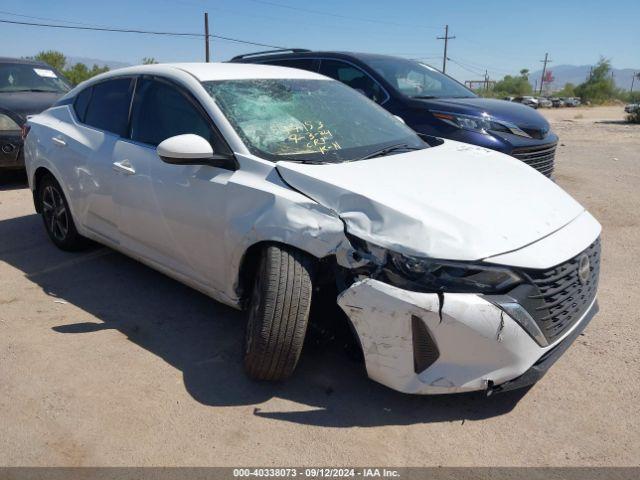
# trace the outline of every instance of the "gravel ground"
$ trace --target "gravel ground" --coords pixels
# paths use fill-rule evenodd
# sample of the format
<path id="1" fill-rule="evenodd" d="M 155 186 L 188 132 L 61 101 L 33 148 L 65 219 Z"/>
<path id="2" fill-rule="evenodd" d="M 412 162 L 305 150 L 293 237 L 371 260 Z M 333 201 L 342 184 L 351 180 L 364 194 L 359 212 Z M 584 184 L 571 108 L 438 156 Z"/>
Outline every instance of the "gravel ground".
<path id="1" fill-rule="evenodd" d="M 34 214 L 30 193 L 18 177 L 5 177 L 0 189 L 0 465 L 200 465 L 288 465 L 493 466 L 640 465 L 639 279 L 640 236 L 640 126 L 622 125 L 622 108 L 543 110 L 562 139 L 557 158 L 557 181 L 587 207 L 603 224 L 603 265 L 599 298 L 602 311 L 542 381 L 528 391 L 495 396 L 412 397 L 393 392 L 365 378 L 361 365 L 349 360 L 337 342 L 306 349 L 294 379 L 281 385 L 251 383 L 243 374 L 240 358 L 243 327 L 240 314 L 117 253 L 100 247 L 78 255 L 57 251 L 47 239 L 39 217 Z"/>

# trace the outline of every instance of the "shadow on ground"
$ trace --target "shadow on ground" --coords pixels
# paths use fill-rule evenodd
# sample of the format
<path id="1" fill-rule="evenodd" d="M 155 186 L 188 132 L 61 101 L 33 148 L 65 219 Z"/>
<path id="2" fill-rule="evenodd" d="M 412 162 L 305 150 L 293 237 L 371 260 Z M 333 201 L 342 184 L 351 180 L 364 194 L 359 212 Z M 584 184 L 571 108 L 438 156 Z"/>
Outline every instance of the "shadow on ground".
<path id="1" fill-rule="evenodd" d="M 593 122 L 597 124 L 618 125 L 635 125 L 631 122 L 629 122 L 625 120 L 601 120 Z"/>
<path id="2" fill-rule="evenodd" d="M 425 397 L 400 394 L 367 379 L 362 364 L 354 361 L 345 353 L 340 335 L 332 341 L 311 342 L 305 348 L 299 366 L 291 380 L 278 384 L 253 382 L 244 375 L 242 365 L 243 315 L 143 265 L 109 249 L 98 246 L 81 253 L 60 252 L 48 241 L 39 216 L 34 214 L 0 221 L 0 260 L 18 269 L 49 294 L 63 299 L 94 316 L 100 322 L 59 325 L 53 329 L 61 335 L 82 335 L 87 332 L 115 329 L 125 334 L 132 343 L 151 352 L 182 371 L 185 387 L 195 400 L 209 406 L 256 405 L 276 396 L 310 407 L 307 411 L 265 411 L 255 408 L 254 415 L 304 424 L 337 427 L 393 425 L 485 419 L 504 414 L 512 410 L 526 391 L 507 393 L 488 398 L 478 394 Z"/>
<path id="3" fill-rule="evenodd" d="M 11 170 L 1 171 L 0 169 L 0 191 L 15 190 L 19 189 L 28 188 L 26 172 L 23 170 Z"/>

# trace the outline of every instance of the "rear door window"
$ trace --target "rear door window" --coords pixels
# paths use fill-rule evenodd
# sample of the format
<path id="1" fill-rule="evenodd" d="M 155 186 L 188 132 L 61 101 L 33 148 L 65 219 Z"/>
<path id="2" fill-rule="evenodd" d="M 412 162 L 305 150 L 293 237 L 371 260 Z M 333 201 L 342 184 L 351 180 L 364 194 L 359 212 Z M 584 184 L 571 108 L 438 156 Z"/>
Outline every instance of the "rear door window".
<path id="1" fill-rule="evenodd" d="M 92 87 L 88 87 L 79 93 L 76 97 L 73 104 L 74 110 L 78 119 L 82 122 L 86 121 L 85 120 L 86 112 L 91 96 Z"/>
<path id="2" fill-rule="evenodd" d="M 133 87 L 133 78 L 118 78 L 98 83 L 92 86 L 92 93 L 84 119 L 84 123 L 90 126 L 124 137 L 127 135 L 128 125 L 128 119 Z"/>
<path id="3" fill-rule="evenodd" d="M 322 60 L 320 66 L 320 73 L 339 81 L 347 85 L 363 94 L 378 103 L 385 101 L 387 97 L 381 86 L 362 70 L 345 62 L 334 60 Z"/>

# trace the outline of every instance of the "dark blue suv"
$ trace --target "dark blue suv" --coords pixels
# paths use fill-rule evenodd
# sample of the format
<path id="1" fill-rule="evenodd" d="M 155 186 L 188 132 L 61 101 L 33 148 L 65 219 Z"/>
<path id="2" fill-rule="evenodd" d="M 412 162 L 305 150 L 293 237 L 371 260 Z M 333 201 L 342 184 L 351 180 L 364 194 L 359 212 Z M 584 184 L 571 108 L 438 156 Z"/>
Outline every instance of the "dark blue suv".
<path id="1" fill-rule="evenodd" d="M 314 71 L 340 81 L 359 91 L 382 106 L 391 113 L 400 117 L 418 133 L 460 141 L 493 149 L 513 156 L 525 162 L 545 175 L 551 177 L 553 171 L 556 146 L 558 138 L 550 129 L 548 122 L 535 110 L 521 104 L 500 100 L 481 98 L 460 83 L 430 66 L 417 61 L 385 55 L 345 52 L 320 52 L 298 49 L 261 52 L 234 57 L 231 62 L 270 64 Z"/>

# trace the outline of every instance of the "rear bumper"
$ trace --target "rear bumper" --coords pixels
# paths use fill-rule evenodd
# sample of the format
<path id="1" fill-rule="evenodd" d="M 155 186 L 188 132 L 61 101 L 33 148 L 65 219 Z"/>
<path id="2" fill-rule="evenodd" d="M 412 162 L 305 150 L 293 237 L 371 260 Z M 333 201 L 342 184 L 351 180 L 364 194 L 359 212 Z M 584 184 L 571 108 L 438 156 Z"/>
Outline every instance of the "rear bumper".
<path id="1" fill-rule="evenodd" d="M 19 134 L 13 135 L 0 135 L 0 169 L 17 169 L 24 168 L 23 142 Z"/>
<path id="2" fill-rule="evenodd" d="M 597 306 L 592 306 L 563 337 L 550 346 L 542 347 L 509 315 L 479 294 L 436 294 L 407 291 L 373 279 L 365 279 L 355 283 L 338 297 L 338 303 L 350 319 L 361 343 L 368 375 L 372 379 L 401 392 L 415 394 L 440 394 L 479 391 L 507 390 L 526 386 L 538 380 L 566 349 L 581 331 L 597 310 Z"/>

